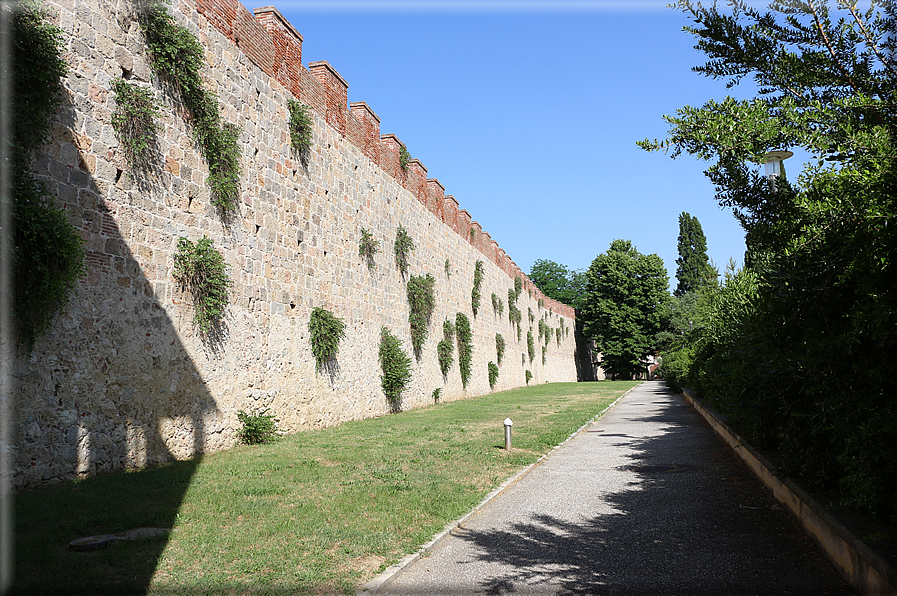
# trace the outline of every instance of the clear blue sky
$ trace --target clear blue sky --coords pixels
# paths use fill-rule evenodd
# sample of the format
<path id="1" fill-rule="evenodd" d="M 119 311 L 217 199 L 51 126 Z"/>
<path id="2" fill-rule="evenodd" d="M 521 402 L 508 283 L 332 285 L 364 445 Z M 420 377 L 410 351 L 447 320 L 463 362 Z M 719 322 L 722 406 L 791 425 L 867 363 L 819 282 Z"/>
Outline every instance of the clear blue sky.
<path id="1" fill-rule="evenodd" d="M 726 91 L 724 84 L 692 73 L 691 67 L 705 63 L 691 36 L 680 29 L 690 23 L 684 14 L 665 7 L 666 1 L 465 2 L 461 1 L 275 1 L 278 9 L 303 36 L 303 63 L 326 59 L 347 81 L 349 101 L 365 101 L 380 116 L 382 134 L 394 133 L 461 204 L 527 273 L 536 259 L 550 259 L 574 269 L 585 268 L 616 238 L 630 239 L 643 254 L 657 253 L 665 263 L 674 289 L 679 215 L 683 210 L 698 218 L 707 238 L 709 255 L 722 270 L 731 257 L 741 264 L 744 251 L 744 233 L 729 210 L 721 209 L 714 199 L 714 188 L 702 173 L 707 164 L 686 156 L 673 160 L 668 155 L 640 151 L 635 141 L 665 137 L 668 129 L 662 117 L 687 104 L 696 105 L 731 94 L 752 96 L 752 89 Z"/>

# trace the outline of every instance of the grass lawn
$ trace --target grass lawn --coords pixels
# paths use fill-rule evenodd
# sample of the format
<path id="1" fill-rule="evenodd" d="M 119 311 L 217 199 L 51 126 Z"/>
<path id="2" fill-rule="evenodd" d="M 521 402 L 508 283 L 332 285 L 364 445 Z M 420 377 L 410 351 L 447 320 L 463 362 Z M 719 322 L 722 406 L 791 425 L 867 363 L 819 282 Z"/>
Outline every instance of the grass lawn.
<path id="1" fill-rule="evenodd" d="M 428 540 L 452 520 L 467 512 L 498 484 L 551 449 L 637 382 L 600 382 L 539 385 L 284 437 L 273 444 L 239 447 L 186 462 L 177 462 L 143 471 L 109 474 L 66 485 L 16 495 L 16 575 L 13 593 L 72 594 L 354 594 L 355 587 Z M 141 527 L 174 527 L 170 536 L 137 541 L 117 541 L 106 549 L 74 553 L 66 544 L 79 537 L 120 532 Z M 509 416 L 514 422 L 513 451 L 505 452 L 502 421 Z"/>

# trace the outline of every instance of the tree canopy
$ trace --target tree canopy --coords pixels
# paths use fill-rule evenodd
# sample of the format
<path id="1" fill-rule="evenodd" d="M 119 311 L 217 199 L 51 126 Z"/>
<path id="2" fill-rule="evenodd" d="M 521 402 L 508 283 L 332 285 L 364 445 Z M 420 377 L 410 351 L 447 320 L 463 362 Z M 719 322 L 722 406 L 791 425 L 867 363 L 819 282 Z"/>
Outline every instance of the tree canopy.
<path id="1" fill-rule="evenodd" d="M 695 291 L 707 283 L 715 274 L 711 267 L 707 253 L 706 239 L 700 223 L 697 218 L 686 212 L 682 212 L 679 217 L 678 257 L 676 261 L 677 267 L 676 277 L 679 282 L 673 296 L 681 296 L 687 293 Z"/>
<path id="2" fill-rule="evenodd" d="M 612 242 L 608 250 L 597 257 L 586 272 L 586 294 L 582 312 L 585 335 L 594 339 L 602 355 L 601 367 L 612 377 L 630 377 L 646 369 L 646 357 L 656 349 L 656 335 L 664 328 L 668 299 L 668 275 L 661 259 L 656 255 L 644 255 L 637 251 L 630 241 L 617 239 Z"/>
<path id="3" fill-rule="evenodd" d="M 585 290 L 585 276 L 583 270 L 570 270 L 564 265 L 545 259 L 537 259 L 530 270 L 529 277 L 545 295 L 575 308 L 581 308 Z"/>
<path id="4" fill-rule="evenodd" d="M 666 117 L 671 130 L 666 141 L 641 141 L 643 149 L 671 151 L 674 157 L 683 151 L 711 162 L 707 170 L 721 205 L 731 207 L 746 232 L 746 271 L 729 274 L 724 286 L 707 297 L 687 351 L 693 360 L 678 367 L 686 381 L 724 410 L 760 447 L 779 449 L 785 469 L 812 485 L 840 491 L 844 501 L 897 520 L 897 410 L 897 383 L 890 369 L 897 354 L 897 196 L 895 132 L 897 121 L 897 38 L 894 34 L 897 12 L 894 0 L 871 1 L 865 11 L 846 1 L 833 9 L 823 0 L 779 1 L 764 12 L 731 0 L 726 10 L 682 0 L 676 4 L 696 25 L 686 27 L 709 60 L 695 71 L 733 85 L 752 76 L 759 88 L 758 98 L 713 100 L 698 108 L 687 106 Z M 804 147 L 815 158 L 795 180 L 770 184 L 757 165 L 767 151 Z"/>

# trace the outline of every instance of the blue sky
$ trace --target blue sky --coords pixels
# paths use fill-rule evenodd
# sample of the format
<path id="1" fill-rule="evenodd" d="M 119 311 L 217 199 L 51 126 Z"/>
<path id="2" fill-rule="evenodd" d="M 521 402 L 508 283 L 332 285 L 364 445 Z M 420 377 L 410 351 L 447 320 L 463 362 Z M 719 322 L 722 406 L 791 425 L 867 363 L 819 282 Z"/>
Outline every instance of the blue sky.
<path id="1" fill-rule="evenodd" d="M 574 269 L 585 268 L 616 238 L 630 239 L 641 252 L 662 256 L 674 289 L 679 214 L 685 210 L 700 220 L 708 242 L 708 254 L 722 269 L 731 257 L 741 264 L 744 251 L 743 232 L 733 216 L 715 203 L 713 187 L 702 173 L 707 164 L 686 156 L 674 160 L 662 153 L 648 153 L 636 147 L 637 140 L 663 138 L 669 130 L 661 117 L 685 105 L 701 105 L 710 98 L 752 95 L 752 88 L 727 90 L 723 82 L 707 79 L 690 71 L 705 60 L 693 47 L 693 37 L 681 30 L 690 20 L 661 1 L 644 1 L 466 2 L 458 0 L 416 1 L 290 1 L 274 4 L 303 36 L 303 63 L 326 59 L 347 81 L 349 101 L 365 101 L 381 118 L 381 134 L 394 133 L 460 203 L 526 272 L 537 259 L 550 259 Z"/>

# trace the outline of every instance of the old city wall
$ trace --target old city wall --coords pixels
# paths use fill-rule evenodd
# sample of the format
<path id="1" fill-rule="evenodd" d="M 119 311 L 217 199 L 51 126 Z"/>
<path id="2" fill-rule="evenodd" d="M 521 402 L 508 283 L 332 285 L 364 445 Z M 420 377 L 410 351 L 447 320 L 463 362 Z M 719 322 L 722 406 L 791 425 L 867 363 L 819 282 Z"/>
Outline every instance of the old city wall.
<path id="1" fill-rule="evenodd" d="M 347 84 L 328 62 L 301 65 L 301 35 L 271 6 L 251 12 L 232 0 L 176 1 L 171 13 L 201 41 L 206 51 L 205 82 L 218 96 L 224 119 L 241 127 L 241 200 L 236 217 L 224 223 L 209 200 L 206 164 L 194 146 L 179 107 L 152 76 L 134 5 L 123 0 L 66 0 L 48 4 L 66 37 L 66 59 L 70 65 L 52 141 L 37 157 L 33 165 L 86 240 L 86 271 L 73 298 L 29 357 L 19 356 L 16 365 L 17 399 L 15 484 L 18 488 L 116 469 L 136 467 L 230 447 L 236 443 L 237 411 L 270 408 L 286 432 L 298 432 L 391 412 L 381 387 L 377 355 L 381 326 L 388 327 L 411 353 L 405 284 L 391 254 L 398 224 L 403 224 L 416 244 L 410 260 L 410 274 L 435 276 L 436 307 L 421 358 L 414 361 L 412 385 L 401 395 L 401 410 L 430 405 L 434 389 L 441 388 L 443 401 L 489 393 L 487 362 L 496 360 L 495 334 L 502 334 L 508 344 L 495 391 L 524 385 L 527 369 L 536 383 L 576 380 L 573 333 L 567 330 L 548 342 L 544 366 L 536 328 L 540 317 L 553 329 L 573 330 L 574 312 L 542 295 L 499 246 L 415 159 L 405 171 L 399 165 L 400 140 L 393 135 L 381 135 L 378 116 L 363 102 L 347 104 Z M 173 255 L 179 236 L 197 240 L 206 234 L 223 253 L 234 283 L 222 335 L 214 342 L 202 337 L 193 329 L 191 300 L 172 279 Z M 151 85 L 164 110 L 153 165 L 146 171 L 129 171 L 110 119 L 115 106 L 110 82 L 119 77 Z M 472 379 L 463 389 L 456 361 L 446 379 L 441 374 L 435 351 L 444 320 L 462 312 L 471 318 L 474 340 Z M 332 311 L 347 324 L 336 365 L 318 373 L 310 350 L 308 324 L 311 310 L 319 305 Z M 314 144 L 305 163 L 290 149 L 287 102 L 293 96 L 314 108 Z M 521 341 L 508 319 L 507 294 L 517 276 L 523 279 Z M 371 271 L 357 254 L 361 227 L 372 232 L 382 248 Z M 479 259 L 486 264 L 479 316 L 470 312 L 474 267 Z M 527 356 L 526 331 L 531 327 L 537 343 L 534 361 Z M 492 310 L 492 292 L 506 304 L 501 317 Z"/>

